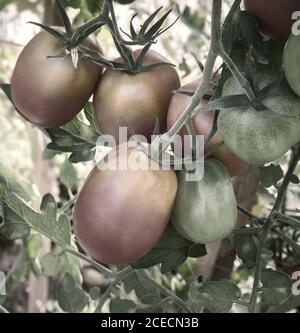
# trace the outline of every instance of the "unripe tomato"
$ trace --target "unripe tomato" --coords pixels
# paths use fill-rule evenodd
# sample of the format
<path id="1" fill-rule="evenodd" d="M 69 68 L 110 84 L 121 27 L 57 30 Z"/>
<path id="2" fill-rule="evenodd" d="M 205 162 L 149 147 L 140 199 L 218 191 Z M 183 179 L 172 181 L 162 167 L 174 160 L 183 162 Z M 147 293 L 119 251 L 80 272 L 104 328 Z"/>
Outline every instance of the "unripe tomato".
<path id="1" fill-rule="evenodd" d="M 74 212 L 74 229 L 78 242 L 86 252 L 100 262 L 108 264 L 124 264 L 132 262 L 143 256 L 154 247 L 162 235 L 169 220 L 177 189 L 177 180 L 174 170 L 159 170 L 157 163 L 151 160 L 142 152 L 134 148 L 126 149 L 128 145 L 124 144 L 113 151 L 98 165 L 102 172 L 96 167 L 89 176 L 79 195 Z M 122 170 L 116 170 L 115 163 L 125 166 Z M 104 163 L 112 168 L 103 170 Z"/>
<path id="2" fill-rule="evenodd" d="M 185 180 L 185 172 L 178 172 L 178 190 L 172 214 L 172 223 L 178 232 L 188 239 L 196 243 L 207 244 L 223 239 L 231 234 L 237 222 L 237 205 L 233 188 L 230 177 L 225 167 L 219 161 L 212 159 L 205 160 L 204 178 L 200 181 L 194 182 Z"/>
<path id="3" fill-rule="evenodd" d="M 260 165 L 273 161 L 279 158 L 289 150 L 292 146 L 300 141 L 300 99 L 292 92 L 287 83 L 281 80 L 280 76 L 273 73 L 261 72 L 255 78 L 258 84 L 260 90 L 267 86 L 272 82 L 278 82 L 278 85 L 271 90 L 267 92 L 261 102 L 266 108 L 258 111 L 251 106 L 228 109 L 220 112 L 218 119 L 218 129 L 223 140 L 230 150 L 240 158 L 253 164 Z M 223 90 L 223 96 L 235 95 L 244 93 L 242 88 L 232 76 L 224 85 Z"/>
<path id="4" fill-rule="evenodd" d="M 297 95 L 300 96 L 300 71 L 299 67 L 300 45 L 300 35 L 296 36 L 296 35 L 291 34 L 285 47 L 283 55 L 283 67 L 286 78 L 290 86 Z"/>
<path id="5" fill-rule="evenodd" d="M 19 112 L 30 122 L 41 127 L 48 128 L 60 126 L 68 122 L 79 113 L 88 101 L 94 90 L 100 76 L 102 69 L 98 66 L 80 58 L 77 71 L 74 69 L 70 55 L 63 58 L 50 59 L 46 57 L 56 55 L 61 51 L 63 47 L 62 43 L 47 32 L 42 31 L 33 38 L 25 47 L 19 57 L 13 73 L 11 86 L 12 98 Z M 101 51 L 95 40 L 90 37 L 85 41 L 85 45 L 94 50 Z"/>
<path id="6" fill-rule="evenodd" d="M 245 0 L 245 8 L 254 14 L 258 22 L 259 27 L 263 33 L 271 37 L 276 40 L 283 41 L 287 40 L 291 32 L 291 28 L 294 21 L 292 19 L 292 14 L 296 11 L 300 11 L 300 4 L 299 0 Z"/>
<path id="7" fill-rule="evenodd" d="M 101 128 L 105 134 L 109 134 L 115 137 L 118 142 L 119 138 L 119 127 L 126 126 L 130 128 L 137 134 L 143 135 L 149 140 L 155 127 L 156 117 L 159 120 L 161 133 L 166 129 L 166 120 L 168 107 L 171 97 L 172 91 L 177 90 L 180 86 L 180 80 L 177 72 L 175 68 L 168 65 L 164 65 L 152 69 L 146 72 L 135 74 L 130 74 L 119 71 L 111 70 L 106 70 L 100 80 L 94 96 L 94 105 L 97 119 Z M 169 61 L 157 53 L 150 50 L 147 54 L 144 60 L 144 65 L 160 62 L 167 62 Z M 139 55 L 140 51 L 135 51 L 134 55 L 135 59 Z M 115 61 L 121 62 L 121 58 Z"/>
<path id="8" fill-rule="evenodd" d="M 205 148 L 205 153 L 212 151 L 214 147 L 219 146 L 213 153 L 212 156 L 221 161 L 226 167 L 232 177 L 242 172 L 249 164 L 240 159 L 232 153 L 230 151 L 224 144 L 220 146 L 219 145 L 222 141 L 220 134 L 217 132 Z M 189 104 L 192 98 L 179 92 L 175 92 L 170 103 L 168 112 L 167 125 L 168 130 L 172 127 Z M 195 134 L 199 135 L 203 135 L 205 140 L 207 138 L 213 126 L 214 116 L 214 111 L 211 112 L 199 113 L 194 116 L 192 120 L 194 126 Z M 198 79 L 180 88 L 181 91 L 187 91 L 194 92 L 197 88 L 199 83 Z M 183 137 L 189 134 L 185 125 L 179 133 Z M 202 99 L 200 105 L 204 106 L 209 103 L 207 99 Z M 212 95 L 212 90 L 207 95 Z"/>

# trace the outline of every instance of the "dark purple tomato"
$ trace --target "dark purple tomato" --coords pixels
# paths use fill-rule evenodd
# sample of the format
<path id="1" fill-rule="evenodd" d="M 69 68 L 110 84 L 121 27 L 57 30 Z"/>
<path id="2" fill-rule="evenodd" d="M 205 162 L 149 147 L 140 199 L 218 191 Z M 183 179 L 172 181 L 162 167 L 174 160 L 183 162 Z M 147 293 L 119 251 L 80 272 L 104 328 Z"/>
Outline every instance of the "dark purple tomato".
<path id="1" fill-rule="evenodd" d="M 130 148 L 126 151 L 127 144 L 123 144 L 107 155 L 91 173 L 81 191 L 75 206 L 74 215 L 74 226 L 75 234 L 80 245 L 87 253 L 100 262 L 108 264 L 126 264 L 134 261 L 143 256 L 154 247 L 162 235 L 168 223 L 175 198 L 177 189 L 177 180 L 174 170 L 159 170 L 157 163 L 151 160 L 142 152 L 134 148 Z M 114 164 L 120 163 L 125 166 L 131 166 L 126 170 L 116 170 Z M 103 170 L 104 163 L 112 167 L 107 169 Z M 150 164 L 155 170 L 149 170 Z"/>
<path id="2" fill-rule="evenodd" d="M 263 33 L 267 35 L 276 40 L 285 42 L 288 38 L 291 32 L 291 28 L 293 23 L 292 16 L 293 12 L 300 10 L 300 0 L 244 0 L 245 8 L 254 14 L 257 20 L 259 27 Z"/>
<path id="3" fill-rule="evenodd" d="M 118 71 L 110 70 L 106 70 L 100 80 L 94 96 L 94 105 L 97 119 L 101 128 L 105 134 L 109 134 L 113 136 L 119 141 L 119 127 L 127 127 L 133 130 L 135 134 L 143 135 L 149 140 L 155 127 L 156 118 L 159 120 L 161 133 L 166 129 L 166 122 L 168 107 L 171 98 L 172 92 L 180 87 L 180 80 L 177 72 L 175 68 L 168 65 L 164 65 L 152 69 L 148 71 L 136 74 L 130 74 Z M 157 53 L 150 50 L 147 54 L 144 60 L 144 65 L 160 62 L 167 62 L 169 61 Z M 134 54 L 135 59 L 141 53 L 137 50 Z M 120 62 L 122 60 L 118 59 L 116 61 Z"/>
<path id="4" fill-rule="evenodd" d="M 235 176 L 245 170 L 248 164 L 237 157 L 223 143 L 221 146 L 222 140 L 219 133 L 217 132 L 205 148 L 205 153 L 214 150 L 212 156 L 222 162 L 226 167 L 231 177 Z M 179 92 L 173 94 L 169 108 L 167 122 L 168 131 L 169 130 L 185 110 L 192 98 Z M 203 135 L 205 140 L 208 136 L 213 126 L 214 118 L 214 111 L 211 112 L 199 113 L 194 116 L 192 120 L 195 132 L 198 135 Z M 182 87 L 180 90 L 194 92 L 198 86 L 199 82 L 198 79 Z M 189 133 L 185 125 L 179 133 L 183 137 Z M 201 101 L 202 106 L 206 105 L 208 102 L 207 98 Z M 208 92 L 208 96 L 212 94 L 212 92 Z"/>
<path id="5" fill-rule="evenodd" d="M 63 44 L 47 32 L 42 31 L 33 38 L 26 46 L 21 53 L 18 59 L 13 73 L 11 86 L 12 98 L 19 112 L 30 122 L 41 127 L 48 128 L 60 126 L 68 122 L 81 111 L 93 93 L 100 76 L 102 72 L 102 68 L 82 59 L 79 54 L 79 61 L 77 71 L 73 66 L 70 55 L 63 58 L 46 58 L 49 56 L 58 54 L 62 50 Z M 94 50 L 101 51 L 97 43 L 93 38 L 89 37 L 85 42 L 84 45 Z"/>

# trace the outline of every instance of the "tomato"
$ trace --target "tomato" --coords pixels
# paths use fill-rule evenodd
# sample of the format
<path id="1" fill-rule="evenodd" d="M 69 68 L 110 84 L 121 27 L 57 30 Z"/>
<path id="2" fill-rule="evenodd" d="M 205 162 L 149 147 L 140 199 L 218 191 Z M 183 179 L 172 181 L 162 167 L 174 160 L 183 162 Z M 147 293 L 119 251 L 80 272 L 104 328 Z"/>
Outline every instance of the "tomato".
<path id="1" fill-rule="evenodd" d="M 221 161 L 226 167 L 232 177 L 242 172 L 249 164 L 241 160 L 231 153 L 229 149 L 224 144 L 220 146 L 221 142 L 223 142 L 218 131 L 210 141 L 205 149 L 206 153 L 213 150 L 216 146 L 219 146 L 213 153 L 212 156 Z M 167 122 L 168 131 L 170 129 L 187 107 L 191 99 L 191 96 L 184 95 L 179 92 L 174 93 L 169 106 Z M 207 138 L 213 126 L 214 116 L 214 111 L 211 112 L 199 113 L 194 116 L 192 120 L 193 122 L 195 133 L 198 135 L 203 135 L 205 140 Z M 180 90 L 194 92 L 197 88 L 199 83 L 198 79 L 182 87 Z M 183 137 L 189 133 L 185 125 L 179 133 Z M 199 105 L 205 106 L 208 102 L 208 99 L 203 99 Z M 212 92 L 208 92 L 208 96 L 212 96 Z"/>
<path id="2" fill-rule="evenodd" d="M 299 0 L 245 0 L 245 8 L 251 12 L 255 15 L 259 26 L 262 32 L 276 40 L 283 41 L 287 40 L 291 32 L 291 28 L 293 23 L 292 16 L 293 12 L 300 10 L 300 4 Z"/>
<path id="3" fill-rule="evenodd" d="M 11 86 L 12 92 L 12 98 L 18 110 L 27 120 L 36 125 L 47 128 L 60 126 L 68 122 L 79 113 L 88 101 L 94 90 L 100 76 L 102 69 L 94 64 L 80 58 L 77 71 L 74 69 L 70 55 L 63 58 L 50 59 L 46 56 L 56 55 L 62 50 L 63 44 L 47 32 L 42 31 L 33 38 L 23 50 L 19 57 L 13 73 Z M 93 39 L 89 36 L 84 45 L 95 50 L 100 51 L 99 47 Z"/>
<path id="4" fill-rule="evenodd" d="M 280 76 L 273 73 L 265 72 L 261 72 L 255 79 L 258 83 L 259 89 L 262 89 L 272 82 L 278 81 L 278 85 L 271 90 L 267 92 L 261 102 L 266 108 L 259 111 L 251 107 L 232 108 L 220 112 L 218 119 L 218 129 L 223 140 L 230 150 L 240 158 L 253 164 L 260 165 L 273 161 L 279 158 L 284 154 L 295 144 L 300 141 L 300 99 L 291 91 L 286 82 L 280 80 Z M 243 91 L 235 79 L 231 76 L 225 84 L 223 88 L 223 96 L 231 95 L 243 94 Z"/>
<path id="5" fill-rule="evenodd" d="M 180 80 L 177 72 L 175 68 L 168 65 L 164 65 L 152 69 L 146 72 L 135 74 L 130 74 L 119 71 L 110 70 L 106 70 L 101 79 L 94 95 L 94 106 L 99 125 L 105 134 L 109 134 L 113 136 L 119 141 L 119 127 L 126 126 L 130 128 L 137 134 L 143 135 L 149 140 L 155 127 L 156 118 L 159 120 L 161 133 L 166 129 L 166 120 L 168 107 L 171 97 L 172 91 L 177 90 L 180 86 Z M 167 62 L 169 61 L 157 53 L 150 50 L 147 54 L 144 60 L 144 65 L 160 62 Z M 139 55 L 140 51 L 134 53 L 135 59 Z M 116 61 L 121 62 L 118 58 Z"/>
<path id="6" fill-rule="evenodd" d="M 178 172 L 178 189 L 171 220 L 176 230 L 186 238 L 196 243 L 207 244 L 223 239 L 231 234 L 237 222 L 237 205 L 233 188 L 230 177 L 225 167 L 219 161 L 212 159 L 206 159 L 204 169 L 204 176 L 201 181 L 195 182 L 185 180 L 185 172 Z"/>
<path id="7" fill-rule="evenodd" d="M 99 163 L 102 172 L 96 167 L 91 173 L 81 191 L 75 206 L 74 217 L 74 227 L 76 236 L 79 243 L 85 251 L 100 262 L 108 264 L 124 264 L 132 262 L 143 256 L 154 247 L 162 235 L 169 220 L 177 189 L 177 180 L 174 170 L 159 170 L 159 166 L 142 152 L 130 147 L 126 152 L 127 144 L 123 144 L 114 151 L 110 152 L 106 158 Z M 103 165 L 108 162 L 111 167 L 116 163 L 133 166 L 128 170 L 116 170 L 103 170 Z M 130 162 L 126 160 L 129 156 Z M 148 169 L 151 164 L 151 170 Z"/>
<path id="8" fill-rule="evenodd" d="M 297 95 L 300 96 L 300 77 L 299 62 L 300 48 L 299 44 L 300 40 L 300 36 L 292 35 L 289 38 L 284 50 L 283 57 L 283 67 L 285 75 L 286 78 L 290 86 Z"/>

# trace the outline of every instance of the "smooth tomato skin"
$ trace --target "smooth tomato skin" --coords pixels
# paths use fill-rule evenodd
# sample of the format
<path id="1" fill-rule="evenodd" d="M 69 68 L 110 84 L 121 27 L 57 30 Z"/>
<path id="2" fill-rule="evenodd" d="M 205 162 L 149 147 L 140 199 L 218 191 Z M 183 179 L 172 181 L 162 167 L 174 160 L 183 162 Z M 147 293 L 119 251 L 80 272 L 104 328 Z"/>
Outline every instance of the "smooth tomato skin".
<path id="1" fill-rule="evenodd" d="M 254 14 L 258 22 L 259 27 L 263 33 L 271 37 L 276 40 L 285 42 L 288 38 L 291 32 L 291 28 L 293 23 L 292 16 L 293 12 L 300 10 L 300 4 L 299 0 L 244 0 L 245 8 Z"/>
<path id="2" fill-rule="evenodd" d="M 287 83 L 282 81 L 279 75 L 267 72 L 261 72 L 256 78 L 260 90 L 272 82 L 278 82 L 277 86 L 266 94 L 261 102 L 267 109 L 258 111 L 251 107 L 232 108 L 225 111 L 221 111 L 218 118 L 218 129 L 223 140 L 230 150 L 240 158 L 256 165 L 260 166 L 273 161 L 284 155 L 292 146 L 300 141 L 300 99 L 292 92 Z M 223 89 L 223 96 L 243 94 L 243 90 L 232 76 L 225 83 Z"/>
<path id="3" fill-rule="evenodd" d="M 18 59 L 13 73 L 11 85 L 12 98 L 19 112 L 29 121 L 34 124 L 44 128 L 58 127 L 68 122 L 78 114 L 86 104 L 93 93 L 102 71 L 101 67 L 95 65 L 85 60 L 80 59 L 78 65 L 78 69 L 75 70 L 70 56 L 56 59 L 50 59 L 46 57 L 50 55 L 55 55 L 61 51 L 62 47 L 61 42 L 46 32 L 42 31 L 33 38 L 26 46 L 21 53 Z M 88 38 L 84 44 L 90 48 L 100 52 L 100 48 L 94 39 Z"/>
<path id="4" fill-rule="evenodd" d="M 239 174 L 247 168 L 248 164 L 237 157 L 223 144 L 219 148 L 215 150 L 212 156 L 220 161 L 225 165 L 231 176 L 233 177 Z M 167 122 L 167 129 L 169 130 L 179 118 L 191 101 L 191 96 L 184 95 L 179 92 L 175 92 L 172 98 L 169 106 Z M 205 140 L 208 136 L 213 126 L 214 116 L 214 111 L 211 112 L 199 113 L 193 117 L 192 121 L 194 126 L 195 133 L 198 135 L 203 135 Z M 212 150 L 222 142 L 221 135 L 217 132 L 205 148 L 205 153 L 206 153 Z M 180 90 L 193 92 L 198 88 L 199 81 L 196 80 L 181 87 Z M 178 134 L 182 137 L 189 134 L 186 126 L 185 125 Z M 209 103 L 207 99 L 202 99 L 200 105 L 204 106 Z M 208 92 L 208 95 L 212 95 L 212 92 Z"/>
<path id="5" fill-rule="evenodd" d="M 172 223 L 175 228 L 181 235 L 195 243 L 208 244 L 223 239 L 231 234 L 235 227 L 237 222 L 237 206 L 233 186 L 229 175 L 225 167 L 218 161 L 214 159 L 206 159 L 204 167 L 204 176 L 202 180 L 193 182 L 191 181 L 186 181 L 184 172 L 178 172 L 178 190 L 171 219 Z"/>
<path id="6" fill-rule="evenodd" d="M 171 97 L 172 92 L 180 87 L 180 80 L 177 72 L 174 67 L 166 65 L 157 67 L 149 71 L 137 74 L 128 74 L 120 71 L 106 70 L 100 80 L 94 95 L 94 106 L 97 119 L 100 127 L 105 134 L 111 134 L 119 143 L 119 127 L 129 127 L 137 134 L 144 135 L 149 141 L 155 127 L 156 116 L 160 124 L 160 131 L 163 132 L 166 128 L 166 120 L 168 107 Z M 144 61 L 144 65 L 160 62 L 169 62 L 163 57 L 150 49 Z M 135 59 L 141 51 L 134 52 Z M 116 61 L 121 62 L 118 58 Z"/>
<path id="7" fill-rule="evenodd" d="M 138 165 L 145 167 L 149 165 L 155 166 L 157 170 L 108 170 L 100 171 L 97 167 L 92 171 L 81 191 L 75 206 L 74 217 L 74 226 L 75 234 L 79 243 L 86 252 L 100 262 L 108 264 L 125 264 L 133 262 L 144 255 L 153 248 L 163 234 L 169 220 L 177 189 L 177 180 L 175 172 L 171 170 L 160 170 L 156 162 L 152 161 L 143 153 L 131 148 L 128 153 L 124 150 L 125 144 L 117 147 L 117 157 L 111 159 L 110 163 L 126 163 L 127 156 L 132 153 L 131 157 L 133 162 L 141 159 Z"/>
<path id="8" fill-rule="evenodd" d="M 283 67 L 286 78 L 290 86 L 297 95 L 300 96 L 300 71 L 299 67 L 300 45 L 300 36 L 298 36 L 291 34 L 285 47 L 283 55 Z"/>

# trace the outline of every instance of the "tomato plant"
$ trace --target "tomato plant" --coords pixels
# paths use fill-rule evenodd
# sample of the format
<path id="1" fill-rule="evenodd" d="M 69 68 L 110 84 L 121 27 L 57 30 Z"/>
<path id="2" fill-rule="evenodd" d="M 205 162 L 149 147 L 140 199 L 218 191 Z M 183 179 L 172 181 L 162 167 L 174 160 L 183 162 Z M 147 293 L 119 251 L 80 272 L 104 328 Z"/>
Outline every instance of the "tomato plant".
<path id="1" fill-rule="evenodd" d="M 32 39 L 19 56 L 12 78 L 12 98 L 19 112 L 28 120 L 32 123 L 41 127 L 47 128 L 60 126 L 72 120 L 84 107 L 93 93 L 102 71 L 100 67 L 85 60 L 79 55 L 78 69 L 75 70 L 70 56 L 62 58 L 47 58 L 48 56 L 57 55 L 64 46 L 61 42 L 46 32 L 41 32 Z M 92 38 L 88 38 L 83 45 L 95 50 L 100 51 L 96 41 Z"/>
<path id="2" fill-rule="evenodd" d="M 160 128 L 162 132 L 166 129 L 166 122 L 168 107 L 172 92 L 180 87 L 180 80 L 175 68 L 170 65 L 164 65 L 139 73 L 125 73 L 120 71 L 110 70 L 106 70 L 101 79 L 96 89 L 94 97 L 94 106 L 96 115 L 99 125 L 105 134 L 111 134 L 119 141 L 119 127 L 126 126 L 133 130 L 134 133 L 143 135 L 149 140 L 155 128 L 156 118 L 159 122 Z M 143 66 L 161 62 L 166 63 L 169 61 L 159 54 L 150 50 L 144 59 Z M 139 50 L 132 55 L 137 59 L 141 51 Z M 117 58 L 116 63 L 122 60 Z"/>
<path id="3" fill-rule="evenodd" d="M 286 41 L 291 33 L 291 27 L 294 22 L 292 19 L 292 14 L 296 11 L 300 11 L 300 5 L 298 0 L 278 0 L 274 1 L 270 0 L 266 0 L 262 1 L 258 0 L 245 0 L 245 8 L 250 11 L 254 14 L 258 22 L 259 27 L 263 33 L 277 40 L 282 41 Z"/>
<path id="4" fill-rule="evenodd" d="M 153 248 L 160 238 L 168 222 L 177 189 L 177 182 L 175 172 L 171 171 L 142 171 L 151 164 L 157 163 L 151 160 L 142 152 L 129 147 L 125 144 L 118 147 L 116 151 L 112 151 L 107 157 L 108 161 L 107 170 L 100 171 L 106 159 L 99 164 L 91 173 L 81 191 L 75 206 L 74 217 L 75 234 L 81 246 L 92 256 L 102 263 L 111 264 L 124 264 L 132 262 L 140 258 Z M 139 160 L 125 171 L 121 170 L 110 171 L 114 163 L 129 163 L 128 156 L 133 161 Z M 113 153 L 113 158 L 109 158 Z"/>
<path id="5" fill-rule="evenodd" d="M 205 163 L 205 173 L 202 181 L 194 182 L 186 181 L 184 172 L 178 172 L 178 191 L 172 215 L 172 222 L 174 226 L 183 236 L 196 243 L 207 244 L 223 239 L 231 234 L 237 222 L 237 207 L 233 187 L 228 173 L 224 166 L 216 160 L 212 159 L 207 159 Z M 222 191 L 218 191 L 221 187 Z"/>
<path id="6" fill-rule="evenodd" d="M 222 145 L 222 140 L 220 134 L 216 133 L 206 146 L 205 153 L 213 151 L 212 156 L 221 161 L 226 167 L 232 177 L 235 176 L 245 170 L 248 164 L 235 156 L 226 146 Z M 189 104 L 191 97 L 183 94 L 180 91 L 173 94 L 173 96 L 169 106 L 167 124 L 168 130 L 172 127 Z M 214 122 L 215 112 L 211 111 L 212 112 L 199 113 L 193 116 L 192 122 L 195 130 L 195 134 L 204 136 L 204 140 L 207 139 L 213 127 Z M 199 84 L 198 80 L 185 85 L 179 89 L 183 92 L 194 92 Z M 208 92 L 206 98 L 201 101 L 200 105 L 205 106 L 208 102 L 213 92 Z M 188 130 L 186 126 L 184 126 L 179 133 L 182 137 L 188 135 Z"/>

